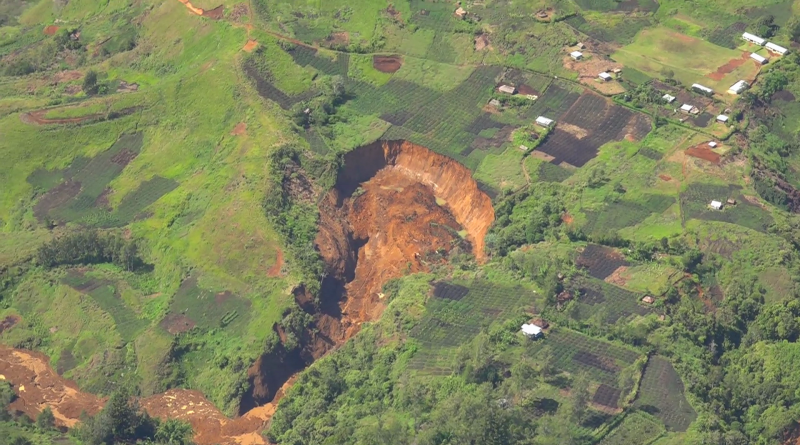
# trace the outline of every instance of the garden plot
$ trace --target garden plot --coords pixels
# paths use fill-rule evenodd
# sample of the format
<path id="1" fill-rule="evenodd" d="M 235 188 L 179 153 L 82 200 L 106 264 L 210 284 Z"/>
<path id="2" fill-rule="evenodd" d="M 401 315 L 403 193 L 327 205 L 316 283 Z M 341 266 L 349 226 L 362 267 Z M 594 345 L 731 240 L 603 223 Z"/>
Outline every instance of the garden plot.
<path id="1" fill-rule="evenodd" d="M 312 88 L 300 94 L 294 95 L 288 95 L 276 87 L 269 75 L 263 75 L 256 65 L 255 61 L 251 59 L 247 61 L 243 64 L 243 68 L 246 75 L 255 81 L 255 86 L 260 96 L 276 103 L 283 109 L 289 109 L 295 104 L 312 98 L 316 93 Z"/>
<path id="2" fill-rule="evenodd" d="M 622 370 L 632 365 L 642 354 L 632 349 L 620 346 L 601 340 L 595 339 L 571 330 L 563 328 L 553 330 L 545 336 L 544 341 L 538 342 L 535 348 L 540 348 L 548 344 L 553 354 L 552 358 L 553 364 L 556 368 L 574 375 L 584 373 L 593 381 L 607 386 L 613 389 L 620 389 L 619 375 Z M 621 388 L 621 391 L 627 393 L 633 387 Z"/>
<path id="3" fill-rule="evenodd" d="M 619 425 L 600 441 L 598 445 L 621 445 L 644 444 L 650 443 L 664 433 L 664 426 L 651 416 L 639 411 L 634 411 L 626 416 L 624 420 Z"/>
<path id="4" fill-rule="evenodd" d="M 662 357 L 654 356 L 649 360 L 640 383 L 639 398 L 635 401 L 634 406 L 651 414 L 663 422 L 672 431 L 685 431 L 698 415 L 689 403 L 685 396 L 683 383 L 670 361 Z"/>
<path id="5" fill-rule="evenodd" d="M 173 324 L 197 326 L 202 329 L 227 328 L 237 329 L 245 325 L 249 315 L 250 301 L 227 292 L 214 293 L 199 287 L 197 276 L 193 276 L 183 281 L 171 303 L 168 315 L 161 325 L 168 331 L 182 331 Z"/>
<path id="6" fill-rule="evenodd" d="M 626 0 L 622 1 L 612 0 L 576 0 L 577 5 L 585 10 L 605 12 L 654 12 L 658 10 L 659 4 L 653 0 Z"/>
<path id="7" fill-rule="evenodd" d="M 685 219 L 695 219 L 726 222 L 749 228 L 764 233 L 774 220 L 769 212 L 746 200 L 742 194 L 741 187 L 733 185 L 721 185 L 702 183 L 692 183 L 680 195 L 682 214 Z M 710 201 L 715 200 L 725 203 L 728 198 L 735 198 L 737 205 L 724 205 L 722 210 L 714 210 L 709 207 Z"/>
<path id="8" fill-rule="evenodd" d="M 605 323 L 613 324 L 622 319 L 626 319 L 634 314 L 642 316 L 649 314 L 654 310 L 650 307 L 644 306 L 639 302 L 645 294 L 632 292 L 602 281 L 584 278 L 578 278 L 569 284 L 570 290 L 579 295 L 577 300 L 578 306 L 574 317 L 584 321 L 594 316 L 600 315 Z"/>
<path id="9" fill-rule="evenodd" d="M 434 287 L 434 297 L 426 305 L 425 315 L 411 331 L 411 337 L 422 345 L 409 363 L 409 368 L 429 373 L 438 373 L 449 374 L 452 370 L 452 360 L 459 346 L 468 342 L 492 322 L 506 318 L 524 308 L 530 307 L 534 296 L 530 291 L 519 286 L 503 286 L 477 280 L 468 287 L 442 282 L 437 283 Z"/>
<path id="10" fill-rule="evenodd" d="M 602 280 L 612 274 L 618 267 L 631 265 L 624 258 L 622 254 L 611 248 L 593 244 L 589 244 L 583 250 L 578 257 L 576 261 L 576 266 L 586 269 L 590 276 Z"/>
<path id="11" fill-rule="evenodd" d="M 653 214 L 663 214 L 676 200 L 670 196 L 655 194 L 647 194 L 636 199 L 627 199 L 607 204 L 599 210 L 586 211 L 587 222 L 582 229 L 588 234 L 607 234 L 623 228 L 635 226 L 643 221 Z"/>
<path id="12" fill-rule="evenodd" d="M 318 55 L 318 50 L 304 46 L 298 45 L 287 51 L 292 57 L 297 65 L 304 66 L 310 66 L 322 73 L 328 75 L 334 75 L 347 76 L 349 61 L 349 55 L 345 53 L 335 53 L 332 58 Z"/>
<path id="13" fill-rule="evenodd" d="M 620 106 L 614 104 L 595 94 L 587 93 L 581 96 L 564 115 L 557 118 L 556 128 L 537 149 L 542 152 L 553 157 L 551 163 L 558 164 L 565 163 L 580 168 L 595 157 L 602 146 L 609 142 L 625 138 L 639 141 L 648 133 L 651 127 L 648 119 Z"/>
<path id="14" fill-rule="evenodd" d="M 664 27 L 657 27 L 640 32 L 633 43 L 619 49 L 612 57 L 616 61 L 632 67 L 654 77 L 661 77 L 667 72 L 671 72 L 675 79 L 686 85 L 699 83 L 713 89 L 717 93 L 727 97 L 725 93 L 729 87 L 739 80 L 753 81 L 761 68 L 754 60 L 743 60 L 749 56 L 741 51 L 724 48 L 700 39 L 685 35 Z"/>
<path id="15" fill-rule="evenodd" d="M 619 399 L 622 393 L 620 389 L 609 386 L 605 384 L 601 384 L 595 392 L 592 399 L 592 403 L 603 406 L 607 408 L 615 409 L 619 408 L 618 403 Z"/>
<path id="16" fill-rule="evenodd" d="M 736 22 L 726 27 L 719 27 L 713 30 L 709 35 L 707 39 L 709 42 L 722 47 L 732 49 L 736 49 L 742 42 L 742 34 L 747 31 L 747 24 L 743 22 Z"/>

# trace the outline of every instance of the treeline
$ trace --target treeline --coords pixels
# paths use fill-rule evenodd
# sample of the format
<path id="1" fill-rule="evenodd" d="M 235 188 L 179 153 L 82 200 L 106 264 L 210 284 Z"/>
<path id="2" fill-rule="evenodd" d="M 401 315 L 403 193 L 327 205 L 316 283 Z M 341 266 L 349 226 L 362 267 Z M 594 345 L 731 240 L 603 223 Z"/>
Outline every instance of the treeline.
<path id="1" fill-rule="evenodd" d="M 134 240 L 128 240 L 117 234 L 105 234 L 92 230 L 69 233 L 54 239 L 38 249 L 35 257 L 38 264 L 48 268 L 64 265 L 83 265 L 107 263 L 112 263 L 129 271 L 138 270 L 146 266 L 140 257 L 138 243 Z"/>

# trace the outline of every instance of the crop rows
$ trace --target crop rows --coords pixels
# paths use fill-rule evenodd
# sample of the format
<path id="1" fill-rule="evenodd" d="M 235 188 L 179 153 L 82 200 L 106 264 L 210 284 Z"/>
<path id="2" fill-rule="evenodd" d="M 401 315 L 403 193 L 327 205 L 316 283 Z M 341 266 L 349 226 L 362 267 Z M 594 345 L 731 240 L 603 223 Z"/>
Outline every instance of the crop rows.
<path id="1" fill-rule="evenodd" d="M 651 21 L 646 17 L 627 17 L 613 26 L 604 22 L 590 22 L 580 15 L 576 15 L 564 21 L 577 30 L 595 39 L 606 42 L 613 43 L 626 44 L 633 40 L 637 33 L 646 27 L 651 25 Z"/>
<path id="2" fill-rule="evenodd" d="M 662 421 L 670 430 L 684 432 L 697 416 L 695 411 L 685 397 L 683 382 L 670 361 L 664 358 L 656 356 L 651 358 L 647 365 L 640 384 L 639 396 L 634 405 L 638 408 L 653 415 Z"/>
<path id="3" fill-rule="evenodd" d="M 193 276 L 183 282 L 179 288 L 170 306 L 170 314 L 182 314 L 186 316 L 200 328 L 209 329 L 237 325 L 247 317 L 241 315 L 249 313 L 250 302 L 227 292 L 215 294 L 198 286 L 197 277 Z"/>
<path id="4" fill-rule="evenodd" d="M 288 51 L 296 63 L 301 66 L 310 66 L 323 73 L 329 75 L 337 75 L 346 76 L 348 72 L 349 59 L 349 55 L 344 53 L 337 53 L 335 59 L 331 59 L 323 56 L 318 55 L 316 50 L 303 46 L 299 45 Z"/>
<path id="5" fill-rule="evenodd" d="M 634 411 L 626 416 L 624 420 L 619 425 L 600 441 L 598 445 L 619 445 L 646 444 L 662 435 L 664 431 L 664 426 L 650 416 L 642 412 Z"/>
<path id="6" fill-rule="evenodd" d="M 580 267 L 585 268 L 591 276 L 601 280 L 612 274 L 615 270 L 621 266 L 626 266 L 630 264 L 624 258 L 622 254 L 611 248 L 594 244 L 589 244 L 584 249 L 576 260 L 576 264 Z"/>
<path id="7" fill-rule="evenodd" d="M 743 22 L 736 22 L 725 28 L 717 28 L 711 32 L 707 39 L 710 42 L 719 46 L 727 48 L 734 49 L 738 46 L 741 41 L 741 34 L 747 30 L 747 24 Z"/>
<path id="8" fill-rule="evenodd" d="M 612 324 L 621 319 L 625 319 L 635 314 L 640 315 L 646 315 L 652 312 L 651 308 L 643 306 L 640 302 L 643 295 L 626 290 L 603 281 L 585 278 L 579 278 L 569 285 L 573 291 L 579 293 L 578 304 L 578 309 L 575 317 L 580 320 L 586 320 L 594 316 L 601 316 L 607 324 Z"/>
<path id="9" fill-rule="evenodd" d="M 543 95 L 536 100 L 526 113 L 526 118 L 533 119 L 541 115 L 553 119 L 557 119 L 571 107 L 578 99 L 581 95 L 577 93 L 553 83 L 547 89 Z"/>
<path id="10" fill-rule="evenodd" d="M 772 224 L 773 219 L 768 212 L 755 205 L 751 204 L 741 197 L 741 188 L 737 186 L 723 186 L 711 184 L 693 183 L 680 195 L 682 211 L 685 218 L 693 218 L 702 220 L 719 221 L 731 223 L 763 232 Z M 724 202 L 729 198 L 735 198 L 738 203 L 734 206 L 725 206 L 722 211 L 713 210 L 708 207 L 710 202 L 714 200 Z"/>
<path id="11" fill-rule="evenodd" d="M 325 141 L 322 137 L 316 130 L 312 129 L 308 129 L 302 133 L 303 138 L 308 142 L 310 147 L 313 152 L 320 154 L 324 154 L 328 153 L 330 149 Z"/>
<path id="12" fill-rule="evenodd" d="M 548 162 L 544 162 L 539 165 L 538 176 L 539 181 L 548 182 L 562 182 L 568 178 L 573 174 L 570 170 Z"/>
<path id="13" fill-rule="evenodd" d="M 411 336 L 421 344 L 421 349 L 413 358 L 409 366 L 413 369 L 441 371 L 447 370 L 458 347 L 468 342 L 490 323 L 532 303 L 534 295 L 522 287 L 503 286 L 476 280 L 469 288 L 444 282 L 437 283 L 434 292 L 435 298 L 431 299 L 426 306 L 425 317 L 411 330 Z"/>
<path id="14" fill-rule="evenodd" d="M 537 347 L 540 348 L 544 345 L 549 345 L 552 352 L 553 365 L 558 369 L 574 374 L 585 372 L 592 380 L 615 388 L 619 386 L 618 377 L 621 370 L 633 364 L 640 354 L 636 351 L 601 340 L 592 338 L 571 330 L 563 329 L 557 329 L 550 332 L 542 342 L 538 342 Z M 631 388 L 622 388 L 627 391 Z"/>
<path id="15" fill-rule="evenodd" d="M 269 77 L 261 73 L 253 60 L 249 60 L 243 64 L 243 68 L 247 76 L 251 78 L 255 82 L 255 86 L 260 96 L 276 103 L 283 109 L 289 109 L 295 104 L 314 97 L 316 93 L 312 88 L 301 94 L 289 96 L 274 85 Z"/>
<path id="16" fill-rule="evenodd" d="M 650 194 L 637 201 L 625 200 L 607 204 L 601 211 L 587 211 L 587 223 L 583 228 L 586 233 L 593 234 L 607 234 L 626 227 L 630 227 L 640 223 L 654 213 L 659 214 L 664 212 L 675 202 L 674 198 L 664 195 Z"/>
<path id="17" fill-rule="evenodd" d="M 179 185 L 176 181 L 158 176 L 155 176 L 149 180 L 142 182 L 137 189 L 124 197 L 114 213 L 114 217 L 120 225 L 124 225 L 134 220 L 145 209 L 154 203 L 163 196 L 175 189 Z"/>
<path id="18" fill-rule="evenodd" d="M 450 31 L 458 24 L 454 15 L 455 8 L 449 3 L 445 2 L 437 3 L 421 0 L 410 0 L 410 6 L 412 13 L 411 22 L 421 28 L 431 29 L 438 32 L 446 32 Z"/>

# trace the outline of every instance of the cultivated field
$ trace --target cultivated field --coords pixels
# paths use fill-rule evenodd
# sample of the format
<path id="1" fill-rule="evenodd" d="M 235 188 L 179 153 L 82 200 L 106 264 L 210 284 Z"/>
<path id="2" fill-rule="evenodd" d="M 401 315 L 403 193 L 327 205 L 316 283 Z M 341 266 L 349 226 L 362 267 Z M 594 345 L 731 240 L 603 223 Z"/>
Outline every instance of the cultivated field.
<path id="1" fill-rule="evenodd" d="M 685 431 L 698 415 L 687 400 L 684 394 L 684 385 L 670 361 L 662 357 L 655 356 L 649 360 L 640 384 L 640 391 L 634 406 L 641 410 L 651 414 L 660 420 L 672 431 Z"/>

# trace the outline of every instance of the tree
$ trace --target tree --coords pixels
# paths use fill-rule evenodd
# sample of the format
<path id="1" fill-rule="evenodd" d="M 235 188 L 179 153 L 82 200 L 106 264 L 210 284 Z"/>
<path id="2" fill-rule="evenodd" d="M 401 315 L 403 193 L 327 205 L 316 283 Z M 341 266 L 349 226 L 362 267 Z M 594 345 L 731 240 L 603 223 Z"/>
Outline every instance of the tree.
<path id="1" fill-rule="evenodd" d="M 800 43 L 800 18 L 794 16 L 789 22 L 786 26 L 789 35 L 792 41 L 797 42 L 795 43 Z"/>
<path id="2" fill-rule="evenodd" d="M 33 445 L 33 443 L 28 439 L 24 437 L 20 436 L 16 436 L 10 440 L 9 445 Z"/>
<path id="3" fill-rule="evenodd" d="M 159 425 L 156 431 L 155 440 L 168 445 L 192 445 L 192 436 L 193 434 L 191 425 L 176 419 L 170 419 Z"/>
<path id="4" fill-rule="evenodd" d="M 571 390 L 572 391 L 573 403 L 571 415 L 574 422 L 578 423 L 582 422 L 585 418 L 588 406 L 589 398 L 590 398 L 589 383 L 587 378 L 583 373 L 582 375 L 577 376 L 573 382 Z"/>
<path id="5" fill-rule="evenodd" d="M 97 72 L 93 70 L 89 70 L 86 74 L 84 78 L 83 85 L 83 91 L 88 95 L 95 95 L 98 91 L 98 76 Z"/>
<path id="6" fill-rule="evenodd" d="M 52 430 L 55 426 L 55 418 L 52 411 L 49 407 L 45 407 L 39 414 L 36 419 L 36 424 L 39 429 L 46 430 Z"/>

